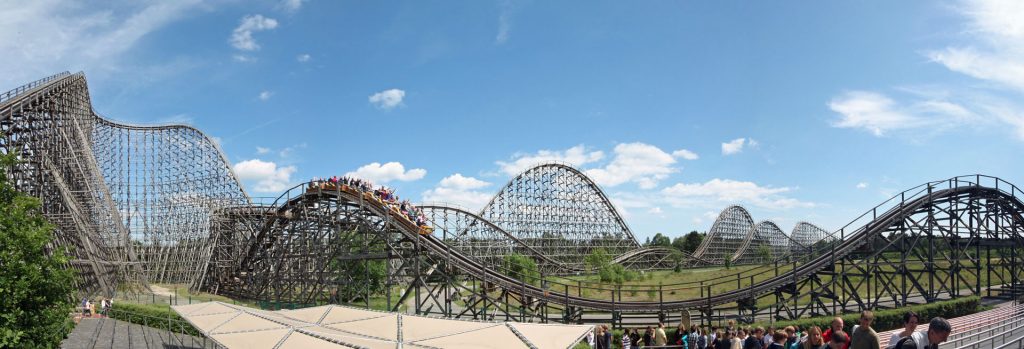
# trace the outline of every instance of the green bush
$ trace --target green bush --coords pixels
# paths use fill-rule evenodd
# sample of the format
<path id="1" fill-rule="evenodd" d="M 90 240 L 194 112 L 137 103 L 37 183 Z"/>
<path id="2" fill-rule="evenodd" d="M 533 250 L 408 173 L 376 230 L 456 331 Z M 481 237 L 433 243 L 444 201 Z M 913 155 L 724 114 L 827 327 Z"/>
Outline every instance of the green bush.
<path id="1" fill-rule="evenodd" d="M 195 336 L 200 336 L 201 332 L 196 329 L 189 323 L 181 317 L 167 305 L 161 304 L 146 304 L 146 305 L 126 303 L 116 303 L 114 307 L 106 313 L 111 318 L 119 320 L 177 333 L 183 333 Z"/>
<path id="2" fill-rule="evenodd" d="M 976 296 L 971 296 L 951 300 L 894 309 L 889 309 L 874 311 L 874 320 L 872 326 L 876 331 L 884 331 L 902 327 L 902 320 L 903 314 L 910 310 L 918 314 L 922 323 L 927 323 L 931 318 L 939 316 L 946 318 L 958 317 L 978 312 L 980 308 L 980 298 Z M 777 328 L 787 326 L 800 326 L 800 328 L 808 328 L 814 325 L 826 330 L 830 325 L 834 316 L 827 316 L 777 322 L 773 325 Z M 860 313 L 840 315 L 848 329 L 854 324 L 858 324 Z M 768 324 L 760 323 L 761 326 L 768 327 Z"/>

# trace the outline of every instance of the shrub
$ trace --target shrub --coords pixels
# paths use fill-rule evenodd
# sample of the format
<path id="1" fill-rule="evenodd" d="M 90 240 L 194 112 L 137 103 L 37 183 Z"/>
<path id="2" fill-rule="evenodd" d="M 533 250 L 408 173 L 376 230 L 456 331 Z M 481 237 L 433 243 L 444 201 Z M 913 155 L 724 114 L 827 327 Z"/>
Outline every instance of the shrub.
<path id="1" fill-rule="evenodd" d="M 196 329 L 189 323 L 182 318 L 167 305 L 159 304 L 150 304 L 144 305 L 118 302 L 107 314 L 110 318 L 164 330 L 176 333 L 183 333 L 195 336 L 201 335 L 201 332 Z"/>
<path id="2" fill-rule="evenodd" d="M 921 323 L 927 323 L 931 318 L 939 316 L 947 318 L 959 317 L 977 312 L 980 308 L 980 298 L 976 296 L 969 296 L 956 299 L 920 305 L 916 305 L 897 309 L 887 309 L 874 311 L 874 319 L 872 327 L 878 331 L 883 331 L 903 327 L 902 318 L 904 313 L 910 309 L 920 315 Z M 834 316 L 827 316 L 776 322 L 775 327 L 795 325 L 804 328 L 815 326 L 825 329 L 829 327 Z M 859 320 L 859 313 L 840 315 L 848 329 Z M 769 325 L 761 323 L 762 326 L 766 327 Z"/>

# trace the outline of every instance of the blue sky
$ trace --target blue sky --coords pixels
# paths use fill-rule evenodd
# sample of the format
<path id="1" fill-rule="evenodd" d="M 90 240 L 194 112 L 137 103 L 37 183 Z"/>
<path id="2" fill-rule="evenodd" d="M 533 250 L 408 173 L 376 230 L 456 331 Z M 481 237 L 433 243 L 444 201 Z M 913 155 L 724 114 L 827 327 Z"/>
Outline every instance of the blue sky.
<path id="1" fill-rule="evenodd" d="M 187 123 L 218 139 L 250 194 L 268 197 L 312 177 L 353 172 L 396 187 L 400 195 L 418 201 L 443 201 L 477 209 L 517 172 L 543 160 L 576 164 L 602 185 L 639 237 L 708 229 L 718 211 L 735 202 L 748 207 L 756 219 L 773 219 L 786 231 L 803 219 L 833 230 L 895 193 L 926 181 L 982 172 L 1023 185 L 1024 121 L 1024 5 L 1017 1 L 738 2 L 482 1 L 443 2 L 255 1 L 121 1 L 90 3 L 43 0 L 0 5 L 0 48 L 6 53 L 0 72 L 2 91 L 62 70 L 86 71 L 96 110 L 112 119 L 135 123 Z"/>

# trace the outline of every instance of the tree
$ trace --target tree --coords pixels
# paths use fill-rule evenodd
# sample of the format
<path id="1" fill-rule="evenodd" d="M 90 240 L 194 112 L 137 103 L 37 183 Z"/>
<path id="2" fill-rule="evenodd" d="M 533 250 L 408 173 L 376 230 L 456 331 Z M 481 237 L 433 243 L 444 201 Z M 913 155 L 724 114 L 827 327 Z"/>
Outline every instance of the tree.
<path id="1" fill-rule="evenodd" d="M 611 255 L 603 248 L 595 248 L 590 254 L 585 257 L 584 261 L 586 265 L 592 269 L 598 270 L 603 267 L 611 263 L 612 259 Z"/>
<path id="2" fill-rule="evenodd" d="M 770 263 L 773 258 L 773 254 L 771 248 L 767 245 L 761 244 L 763 245 L 759 245 L 756 251 L 757 256 L 761 259 L 763 263 Z"/>
<path id="3" fill-rule="evenodd" d="M 598 248 L 593 250 L 590 254 L 585 257 L 585 262 L 588 267 L 597 271 L 599 277 L 601 282 L 609 282 L 619 284 L 637 279 L 640 276 L 634 271 L 628 270 L 620 264 L 613 264 L 611 256 L 603 248 Z"/>
<path id="4" fill-rule="evenodd" d="M 342 258 L 386 251 L 386 245 L 381 240 L 376 240 L 357 229 L 339 231 L 333 240 L 339 255 L 330 262 L 330 269 L 336 278 L 337 288 L 336 301 L 340 303 L 351 303 L 363 301 L 368 301 L 367 297 L 383 294 L 386 289 L 387 271 L 386 259 Z"/>
<path id="5" fill-rule="evenodd" d="M 661 234 L 662 233 L 657 233 L 650 242 L 650 246 L 663 247 L 671 247 L 671 241 L 669 237 Z"/>
<path id="6" fill-rule="evenodd" d="M 507 275 L 530 284 L 538 284 L 540 276 L 539 269 L 535 261 L 529 257 L 518 253 L 514 253 L 504 257 L 503 262 L 503 266 Z"/>
<path id="7" fill-rule="evenodd" d="M 37 348 L 57 347 L 71 326 L 67 324 L 69 311 L 73 308 L 72 294 L 74 287 L 74 272 L 62 267 L 68 262 L 61 249 L 48 250 L 47 246 L 53 239 L 53 226 L 45 220 L 40 211 L 40 201 L 15 190 L 9 182 L 8 170 L 14 166 L 16 160 L 12 154 L 0 155 L 0 271 L 0 347 Z"/>
<path id="8" fill-rule="evenodd" d="M 692 231 L 685 236 L 685 240 L 682 251 L 686 252 L 691 253 L 697 250 L 705 238 L 705 234 L 696 231 Z"/>

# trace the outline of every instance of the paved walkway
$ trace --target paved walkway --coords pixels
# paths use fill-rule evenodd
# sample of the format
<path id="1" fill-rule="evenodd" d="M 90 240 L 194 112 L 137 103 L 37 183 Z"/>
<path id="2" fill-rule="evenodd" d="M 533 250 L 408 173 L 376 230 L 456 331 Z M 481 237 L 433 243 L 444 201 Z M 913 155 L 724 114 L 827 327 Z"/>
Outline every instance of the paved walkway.
<path id="1" fill-rule="evenodd" d="M 113 319 L 83 318 L 68 337 L 61 344 L 62 349 L 183 349 L 218 348 L 212 341 L 202 338 L 179 334 Z"/>

